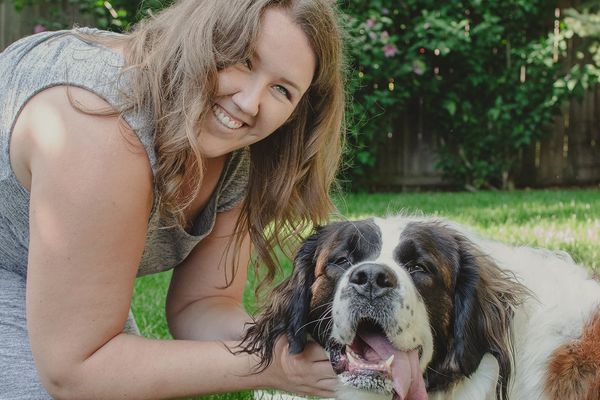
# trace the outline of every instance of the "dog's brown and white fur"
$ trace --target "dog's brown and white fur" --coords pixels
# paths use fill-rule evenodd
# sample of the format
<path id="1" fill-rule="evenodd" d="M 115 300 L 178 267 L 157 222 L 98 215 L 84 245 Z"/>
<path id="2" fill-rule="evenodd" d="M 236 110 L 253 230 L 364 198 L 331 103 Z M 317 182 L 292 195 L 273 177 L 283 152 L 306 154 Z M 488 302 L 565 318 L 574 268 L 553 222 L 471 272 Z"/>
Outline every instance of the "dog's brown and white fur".
<path id="1" fill-rule="evenodd" d="M 401 216 L 334 223 L 321 228 L 305 242 L 295 258 L 293 275 L 276 289 L 268 307 L 250 328 L 243 344 L 245 351 L 260 353 L 266 364 L 271 360 L 273 343 L 280 334 L 287 333 L 291 352 L 301 352 L 309 335 L 328 350 L 333 366 L 340 378 L 339 399 L 398 399 L 398 384 L 391 378 L 414 358 L 429 399 L 483 400 L 488 399 L 527 399 L 600 400 L 600 285 L 566 254 L 524 247 L 516 247 L 483 239 L 448 221 Z M 387 352 L 372 349 L 383 341 L 395 349 L 393 354 L 406 360 L 403 367 L 384 366 Z M 424 398 L 408 393 L 408 398 Z"/>

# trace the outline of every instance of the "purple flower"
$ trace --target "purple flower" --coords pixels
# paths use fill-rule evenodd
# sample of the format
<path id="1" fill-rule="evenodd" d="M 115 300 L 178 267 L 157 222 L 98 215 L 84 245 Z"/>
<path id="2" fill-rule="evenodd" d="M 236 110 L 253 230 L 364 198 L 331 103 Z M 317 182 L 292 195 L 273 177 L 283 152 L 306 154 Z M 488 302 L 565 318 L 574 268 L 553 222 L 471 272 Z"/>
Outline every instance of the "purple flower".
<path id="1" fill-rule="evenodd" d="M 369 28 L 373 28 L 376 22 L 377 21 L 373 18 L 370 18 L 366 20 L 366 26 Z"/>
<path id="2" fill-rule="evenodd" d="M 369 38 L 372 40 L 378 39 L 377 38 L 377 34 L 375 32 L 371 31 L 368 34 Z"/>
<path id="3" fill-rule="evenodd" d="M 389 33 L 387 31 L 383 31 L 381 34 L 381 38 L 383 41 L 387 41 L 385 40 L 389 39 Z"/>
<path id="4" fill-rule="evenodd" d="M 47 28 L 44 26 L 40 24 L 38 24 L 34 26 L 33 31 L 34 33 L 38 33 L 42 32 L 47 31 Z"/>
<path id="5" fill-rule="evenodd" d="M 389 58 L 394 56 L 396 55 L 398 51 L 395 45 L 391 44 L 387 44 L 383 46 L 383 49 L 385 57 Z"/>

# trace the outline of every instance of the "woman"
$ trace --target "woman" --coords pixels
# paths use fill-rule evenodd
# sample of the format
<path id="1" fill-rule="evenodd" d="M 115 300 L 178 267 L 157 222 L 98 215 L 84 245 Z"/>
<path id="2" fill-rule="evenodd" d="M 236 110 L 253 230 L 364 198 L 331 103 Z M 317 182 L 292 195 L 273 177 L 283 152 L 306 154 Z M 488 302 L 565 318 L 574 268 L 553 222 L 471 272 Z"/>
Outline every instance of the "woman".
<path id="1" fill-rule="evenodd" d="M 287 231 L 296 234 L 309 225 L 324 221 L 331 209 L 328 193 L 339 157 L 343 99 L 340 36 L 332 0 L 182 0 L 123 35 L 87 30 L 41 33 L 12 44 L 0 57 L 0 110 L 0 348 L 0 398 L 122 398 L 157 399 L 258 388 L 274 388 L 297 393 L 331 397 L 336 378 L 321 348 L 313 345 L 298 357 L 287 354 L 285 337 L 279 340 L 274 364 L 257 374 L 255 357 L 230 352 L 249 318 L 241 305 L 251 247 L 268 268 L 267 281 L 275 271 L 273 249 Z M 128 314 L 135 276 L 174 268 L 165 311 L 174 340 L 151 340 L 139 336 Z"/>

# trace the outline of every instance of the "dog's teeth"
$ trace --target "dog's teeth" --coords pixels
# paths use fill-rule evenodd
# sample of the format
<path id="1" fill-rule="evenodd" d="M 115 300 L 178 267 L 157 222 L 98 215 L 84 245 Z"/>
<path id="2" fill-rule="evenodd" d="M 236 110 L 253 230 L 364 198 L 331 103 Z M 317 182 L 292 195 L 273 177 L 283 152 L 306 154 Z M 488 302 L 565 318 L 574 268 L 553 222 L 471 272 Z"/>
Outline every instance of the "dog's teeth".
<path id="1" fill-rule="evenodd" d="M 392 354 L 385 362 L 384 364 L 386 368 L 386 369 L 390 370 L 391 369 L 391 365 L 394 359 L 394 355 Z"/>
<path id="2" fill-rule="evenodd" d="M 353 353 L 351 351 L 347 351 L 347 357 L 350 364 L 358 364 L 358 362 L 355 357 Z"/>

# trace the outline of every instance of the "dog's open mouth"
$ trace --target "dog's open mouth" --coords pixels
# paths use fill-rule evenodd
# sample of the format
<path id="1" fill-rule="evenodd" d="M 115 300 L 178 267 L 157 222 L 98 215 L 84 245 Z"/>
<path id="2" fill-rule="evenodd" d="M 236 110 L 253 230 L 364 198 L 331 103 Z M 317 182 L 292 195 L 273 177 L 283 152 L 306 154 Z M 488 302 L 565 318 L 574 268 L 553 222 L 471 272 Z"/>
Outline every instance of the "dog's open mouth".
<path id="1" fill-rule="evenodd" d="M 339 354 L 331 359 L 333 366 L 337 373 L 341 374 L 343 382 L 359 389 L 382 393 L 393 393 L 393 400 L 420 400 L 427 399 L 425 385 L 419 365 L 419 350 L 402 351 L 395 348 L 388 339 L 384 331 L 378 323 L 364 318 L 358 325 L 355 337 L 351 344 L 339 349 Z"/>

